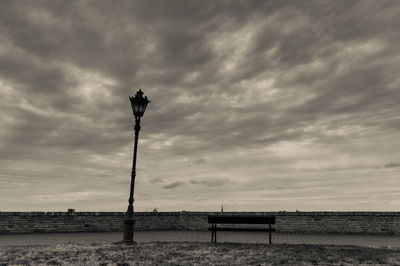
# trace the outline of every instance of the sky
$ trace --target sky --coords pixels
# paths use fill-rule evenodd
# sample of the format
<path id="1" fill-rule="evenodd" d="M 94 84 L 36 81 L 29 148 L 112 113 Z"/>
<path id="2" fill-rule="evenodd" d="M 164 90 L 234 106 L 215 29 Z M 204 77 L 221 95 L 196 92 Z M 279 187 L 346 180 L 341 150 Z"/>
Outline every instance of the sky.
<path id="1" fill-rule="evenodd" d="M 151 101 L 142 120 L 139 140 L 134 204 L 137 211 L 219 211 L 222 205 L 226 211 L 400 211 L 400 2 L 396 0 L 280 1 L 160 1 L 49 1 L 2 0 L 0 8 L 0 211 L 66 211 L 69 207 L 79 211 L 126 211 L 128 204 L 134 133 L 134 120 L 129 99 L 140 87 Z"/>

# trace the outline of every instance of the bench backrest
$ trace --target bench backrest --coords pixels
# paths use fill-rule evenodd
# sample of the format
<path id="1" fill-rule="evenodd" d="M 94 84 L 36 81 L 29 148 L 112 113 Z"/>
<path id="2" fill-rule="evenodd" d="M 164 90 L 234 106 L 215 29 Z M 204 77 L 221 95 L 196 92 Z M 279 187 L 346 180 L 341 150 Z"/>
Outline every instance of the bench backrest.
<path id="1" fill-rule="evenodd" d="M 275 217 L 267 216 L 208 216 L 208 223 L 229 224 L 275 224 Z"/>

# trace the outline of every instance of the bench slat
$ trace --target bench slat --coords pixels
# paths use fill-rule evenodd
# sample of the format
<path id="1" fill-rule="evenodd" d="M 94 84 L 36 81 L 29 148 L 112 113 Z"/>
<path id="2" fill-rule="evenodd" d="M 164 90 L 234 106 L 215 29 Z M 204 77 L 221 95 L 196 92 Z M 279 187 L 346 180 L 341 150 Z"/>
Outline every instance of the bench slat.
<path id="1" fill-rule="evenodd" d="M 210 231 L 255 231 L 272 232 L 276 232 L 275 228 L 271 228 L 271 230 L 267 228 L 229 228 L 219 227 L 213 228 L 211 227 L 207 229 Z"/>
<path id="2" fill-rule="evenodd" d="M 208 216 L 208 223 L 229 224 L 275 224 L 275 217 L 265 216 Z"/>

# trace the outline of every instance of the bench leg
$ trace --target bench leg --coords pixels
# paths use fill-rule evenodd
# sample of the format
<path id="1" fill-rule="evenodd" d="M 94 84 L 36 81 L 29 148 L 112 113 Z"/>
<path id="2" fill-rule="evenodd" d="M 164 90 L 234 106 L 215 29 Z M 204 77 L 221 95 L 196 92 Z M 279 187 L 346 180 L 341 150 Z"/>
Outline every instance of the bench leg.
<path id="1" fill-rule="evenodd" d="M 271 233 L 272 235 L 271 228 L 271 224 L 269 224 L 269 244 L 272 244 L 272 240 Z"/>
<path id="2" fill-rule="evenodd" d="M 212 224 L 212 230 L 211 239 L 211 243 L 216 243 L 216 226 L 217 228 L 216 224 Z"/>
<path id="3" fill-rule="evenodd" d="M 212 231 L 211 241 L 212 243 L 216 243 L 216 231 Z"/>

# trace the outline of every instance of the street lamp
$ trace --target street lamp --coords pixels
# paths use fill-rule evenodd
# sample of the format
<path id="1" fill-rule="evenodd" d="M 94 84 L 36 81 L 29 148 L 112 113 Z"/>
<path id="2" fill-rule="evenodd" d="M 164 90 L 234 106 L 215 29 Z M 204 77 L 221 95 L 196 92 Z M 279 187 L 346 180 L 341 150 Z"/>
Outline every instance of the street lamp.
<path id="1" fill-rule="evenodd" d="M 146 109 L 148 103 L 150 102 L 145 95 L 143 98 L 143 92 L 141 90 L 137 91 L 135 96 L 129 96 L 134 117 L 135 117 L 135 124 L 134 128 L 135 132 L 134 148 L 133 157 L 133 162 L 131 176 L 131 181 L 130 192 L 129 203 L 126 215 L 126 219 L 124 222 L 124 226 L 123 241 L 127 244 L 133 244 L 135 243 L 133 239 L 135 219 L 134 221 L 134 210 L 133 206 L 134 198 L 134 188 L 136 173 L 136 163 L 137 153 L 138 139 L 140 128 L 140 120 L 144 113 Z"/>

